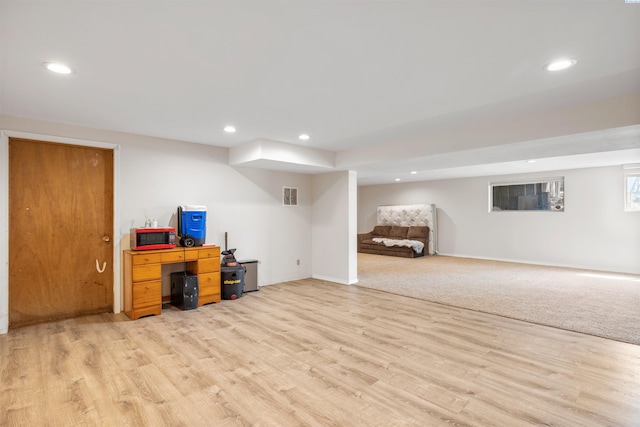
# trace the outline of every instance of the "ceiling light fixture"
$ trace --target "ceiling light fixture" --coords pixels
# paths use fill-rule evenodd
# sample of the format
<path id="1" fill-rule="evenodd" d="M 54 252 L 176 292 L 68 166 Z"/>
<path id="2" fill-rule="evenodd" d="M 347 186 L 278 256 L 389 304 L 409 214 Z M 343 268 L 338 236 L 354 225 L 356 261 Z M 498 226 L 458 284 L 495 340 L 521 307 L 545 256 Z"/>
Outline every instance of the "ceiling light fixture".
<path id="1" fill-rule="evenodd" d="M 528 160 L 527 159 L 527 163 L 536 163 L 536 160 L 532 159 Z"/>
<path id="2" fill-rule="evenodd" d="M 225 126 L 223 130 L 227 133 L 234 133 L 236 132 L 236 128 L 233 126 L 227 125 L 229 126 Z"/>
<path id="3" fill-rule="evenodd" d="M 555 61 L 554 61 L 544 66 L 545 70 L 550 71 L 557 71 L 566 69 L 572 67 L 578 62 L 574 59 L 560 59 Z"/>
<path id="4" fill-rule="evenodd" d="M 62 63 L 50 62 L 46 62 L 42 64 L 50 71 L 60 74 L 69 74 L 73 73 L 73 69 L 66 65 Z"/>
<path id="5" fill-rule="evenodd" d="M 417 174 L 417 171 L 412 171 L 409 173 L 413 174 Z"/>
<path id="6" fill-rule="evenodd" d="M 307 134 L 300 134 L 298 138 L 301 140 L 305 141 L 310 139 L 310 136 Z"/>
<path id="7" fill-rule="evenodd" d="M 395 178 L 396 183 L 397 182 L 401 181 L 401 179 L 399 178 Z"/>

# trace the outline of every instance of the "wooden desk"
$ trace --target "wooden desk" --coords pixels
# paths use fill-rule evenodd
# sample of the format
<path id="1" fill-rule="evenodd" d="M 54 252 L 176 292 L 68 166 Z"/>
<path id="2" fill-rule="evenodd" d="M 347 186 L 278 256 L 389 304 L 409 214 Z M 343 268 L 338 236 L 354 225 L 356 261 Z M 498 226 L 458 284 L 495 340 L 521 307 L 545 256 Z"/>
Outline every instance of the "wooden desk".
<path id="1" fill-rule="evenodd" d="M 126 315 L 133 320 L 146 315 L 162 315 L 162 265 L 186 262 L 186 271 L 198 275 L 198 306 L 215 302 L 220 302 L 220 247 L 215 246 L 167 249 L 163 250 L 135 251 L 128 250 L 124 251 L 124 310 Z"/>

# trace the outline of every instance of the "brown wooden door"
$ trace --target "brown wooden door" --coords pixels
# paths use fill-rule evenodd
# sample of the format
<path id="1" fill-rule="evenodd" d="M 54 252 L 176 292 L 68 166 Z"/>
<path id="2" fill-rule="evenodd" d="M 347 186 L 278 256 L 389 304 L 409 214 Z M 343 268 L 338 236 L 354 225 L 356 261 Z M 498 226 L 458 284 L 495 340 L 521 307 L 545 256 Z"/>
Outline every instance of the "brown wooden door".
<path id="1" fill-rule="evenodd" d="M 112 311 L 113 302 L 113 150 L 11 138 L 9 142 L 9 328 L 84 315 Z"/>

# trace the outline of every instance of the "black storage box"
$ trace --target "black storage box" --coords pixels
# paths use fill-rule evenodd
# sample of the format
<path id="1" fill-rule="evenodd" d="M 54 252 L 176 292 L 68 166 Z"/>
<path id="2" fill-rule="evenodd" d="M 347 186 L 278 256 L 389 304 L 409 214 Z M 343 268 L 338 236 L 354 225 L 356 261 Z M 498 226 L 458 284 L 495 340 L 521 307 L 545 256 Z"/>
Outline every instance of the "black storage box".
<path id="1" fill-rule="evenodd" d="M 222 265 L 221 270 L 221 298 L 225 300 L 233 300 L 241 297 L 243 293 L 244 281 L 244 268 L 241 266 L 226 267 Z"/>
<path id="2" fill-rule="evenodd" d="M 198 295 L 199 291 L 198 286 L 198 276 L 195 274 L 180 272 L 170 274 L 171 284 L 171 304 L 183 310 L 197 309 L 198 305 Z"/>

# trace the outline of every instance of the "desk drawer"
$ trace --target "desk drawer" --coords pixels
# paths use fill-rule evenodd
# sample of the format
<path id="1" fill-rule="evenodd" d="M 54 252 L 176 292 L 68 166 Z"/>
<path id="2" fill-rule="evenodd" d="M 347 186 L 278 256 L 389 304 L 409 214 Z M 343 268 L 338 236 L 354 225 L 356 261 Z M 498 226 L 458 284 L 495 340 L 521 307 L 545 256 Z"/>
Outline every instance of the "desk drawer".
<path id="1" fill-rule="evenodd" d="M 132 271 L 132 278 L 133 282 L 149 281 L 150 280 L 161 279 L 161 264 L 150 264 L 148 265 L 143 265 L 133 266 Z"/>
<path id="2" fill-rule="evenodd" d="M 216 272 L 220 272 L 220 259 L 217 257 L 213 258 L 198 259 L 197 263 L 197 274 Z"/>
<path id="3" fill-rule="evenodd" d="M 144 307 L 157 305 L 162 306 L 162 282 L 158 280 L 159 281 L 152 281 L 136 283 L 133 285 L 132 294 L 132 305 L 134 309 Z"/>
<path id="4" fill-rule="evenodd" d="M 185 261 L 191 261 L 196 260 L 198 256 L 197 251 L 171 251 L 173 252 L 161 253 L 161 263 L 169 263 Z"/>
<path id="5" fill-rule="evenodd" d="M 161 255 L 158 253 L 151 254 L 138 254 L 132 255 L 132 265 L 142 265 L 147 264 L 160 263 L 161 259 Z"/>
<path id="6" fill-rule="evenodd" d="M 198 257 L 201 259 L 206 258 L 210 258 L 219 257 L 220 255 L 220 248 L 218 247 L 209 247 L 211 248 L 201 249 L 198 252 Z"/>
<path id="7" fill-rule="evenodd" d="M 220 275 L 219 271 L 214 273 L 209 273 L 199 274 L 198 277 L 199 295 L 205 295 L 220 294 Z"/>

